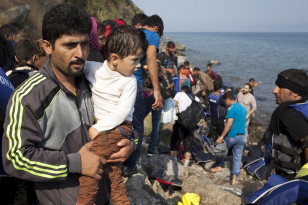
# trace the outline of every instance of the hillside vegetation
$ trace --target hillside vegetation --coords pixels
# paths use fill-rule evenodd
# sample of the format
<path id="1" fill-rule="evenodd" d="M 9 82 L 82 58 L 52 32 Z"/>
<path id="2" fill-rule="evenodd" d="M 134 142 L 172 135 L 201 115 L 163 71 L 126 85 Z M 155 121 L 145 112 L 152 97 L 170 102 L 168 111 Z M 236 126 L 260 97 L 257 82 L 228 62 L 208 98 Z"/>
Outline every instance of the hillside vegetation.
<path id="1" fill-rule="evenodd" d="M 39 38 L 41 34 L 41 26 L 43 17 L 46 11 L 53 6 L 62 3 L 71 3 L 79 6 L 85 9 L 90 15 L 94 16 L 101 21 L 107 19 L 121 18 L 130 24 L 133 17 L 136 13 L 143 12 L 130 0 L 42 0 L 0 0 L 0 11 L 6 10 L 14 7 L 20 5 L 28 4 L 31 8 L 31 10 L 27 17 L 26 21 L 23 25 L 19 25 L 23 30 L 24 35 L 28 37 L 35 38 Z M 0 22 L 1 25 L 7 22 Z M 18 25 L 18 22 L 14 22 L 14 24 Z"/>

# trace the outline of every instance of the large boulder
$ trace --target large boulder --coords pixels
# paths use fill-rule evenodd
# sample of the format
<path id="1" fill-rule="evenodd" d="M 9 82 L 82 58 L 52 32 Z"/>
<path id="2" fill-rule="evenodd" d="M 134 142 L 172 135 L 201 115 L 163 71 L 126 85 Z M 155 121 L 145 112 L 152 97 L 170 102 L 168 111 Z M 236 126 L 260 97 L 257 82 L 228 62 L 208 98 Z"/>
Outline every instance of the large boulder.
<path id="1" fill-rule="evenodd" d="M 16 6 L 6 10 L 0 11 L 0 23 L 1 25 L 6 24 L 10 24 L 23 25 L 25 22 L 30 11 L 31 11 L 31 7 L 27 4 L 22 5 Z"/>
<path id="2" fill-rule="evenodd" d="M 232 190 L 236 191 L 241 192 L 241 191 L 231 187 L 229 187 L 222 182 L 221 181 L 222 185 L 214 181 L 202 171 L 201 167 L 193 166 L 194 167 L 189 167 L 185 170 L 183 182 L 182 187 L 182 193 L 195 193 L 199 195 L 201 199 L 200 204 L 215 204 L 219 205 L 225 203 L 230 205 L 237 204 L 241 204 L 241 197 L 236 194 L 236 192 L 232 192 Z"/>

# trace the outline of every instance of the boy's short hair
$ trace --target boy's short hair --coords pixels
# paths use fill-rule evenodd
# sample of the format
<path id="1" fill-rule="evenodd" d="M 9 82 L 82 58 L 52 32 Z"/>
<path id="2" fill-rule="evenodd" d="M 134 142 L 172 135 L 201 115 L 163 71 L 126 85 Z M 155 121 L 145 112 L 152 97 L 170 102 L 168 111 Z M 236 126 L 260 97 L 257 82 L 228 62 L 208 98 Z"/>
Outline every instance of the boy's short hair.
<path id="1" fill-rule="evenodd" d="M 212 67 L 212 63 L 209 63 L 206 65 Z"/>
<path id="2" fill-rule="evenodd" d="M 181 90 L 185 92 L 185 93 L 189 93 L 191 90 L 189 86 L 185 85 L 181 87 Z"/>
<path id="3" fill-rule="evenodd" d="M 82 34 L 90 34 L 92 26 L 92 23 L 89 15 L 82 9 L 76 6 L 69 4 L 60 4 L 53 7 L 44 15 L 42 26 L 42 33 L 43 39 L 49 41 L 53 45 L 55 41 L 63 35 Z"/>
<path id="4" fill-rule="evenodd" d="M 250 77 L 249 82 L 254 81 L 256 80 L 253 78 L 251 78 Z"/>
<path id="5" fill-rule="evenodd" d="M 139 24 L 143 25 L 144 21 L 148 16 L 143 13 L 137 13 L 137 15 L 136 13 L 134 17 L 133 17 L 131 25 L 134 26 L 136 26 L 139 22 Z"/>
<path id="6" fill-rule="evenodd" d="M 218 81 L 214 81 L 213 85 L 214 83 L 214 91 L 217 91 L 222 88 L 222 83 Z"/>
<path id="7" fill-rule="evenodd" d="M 200 68 L 198 67 L 196 67 L 192 70 L 195 71 L 200 71 Z"/>
<path id="8" fill-rule="evenodd" d="M 188 61 L 184 61 L 184 66 L 189 66 L 190 64 L 190 62 Z"/>
<path id="9" fill-rule="evenodd" d="M 158 36 L 162 36 L 163 35 L 164 27 L 163 20 L 157 15 L 153 15 L 149 17 L 147 17 L 144 21 L 143 26 L 147 26 L 152 27 L 158 26 L 158 32 L 156 32 L 160 35 Z"/>
<path id="10" fill-rule="evenodd" d="M 171 48 L 175 48 L 175 43 L 173 41 L 169 41 L 166 46 L 166 47 Z"/>
<path id="11" fill-rule="evenodd" d="M 144 54 L 145 53 L 147 49 L 148 43 L 146 39 L 146 37 L 143 31 L 143 30 L 132 27 L 134 26 L 126 25 L 121 25 L 123 26 L 116 27 L 110 34 L 107 39 L 106 44 L 106 54 L 108 61 L 112 53 L 116 54 L 122 59 L 130 55 L 133 55 L 137 53 L 140 48 Z"/>
<path id="12" fill-rule="evenodd" d="M 19 62 L 25 62 L 31 59 L 34 55 L 38 53 L 38 51 L 36 45 L 32 40 L 28 39 L 24 39 L 20 40 L 16 43 L 15 54 L 16 57 Z"/>
<path id="13" fill-rule="evenodd" d="M 18 34 L 18 31 L 16 27 L 12 24 L 5 24 L 0 27 L 0 32 L 6 39 L 10 36 Z"/>
<path id="14" fill-rule="evenodd" d="M 231 100 L 235 100 L 236 99 L 234 94 L 232 93 L 234 92 L 228 91 L 224 93 L 222 97 L 223 97 L 224 100 L 228 99 Z"/>

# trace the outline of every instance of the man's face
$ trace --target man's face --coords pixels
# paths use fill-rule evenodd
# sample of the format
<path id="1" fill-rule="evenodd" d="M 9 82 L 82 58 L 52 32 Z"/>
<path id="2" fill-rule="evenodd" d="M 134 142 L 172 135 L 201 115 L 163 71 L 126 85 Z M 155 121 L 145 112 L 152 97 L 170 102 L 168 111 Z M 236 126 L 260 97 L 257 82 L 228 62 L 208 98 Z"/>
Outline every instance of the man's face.
<path id="1" fill-rule="evenodd" d="M 211 70 L 211 66 L 207 66 L 206 68 L 208 72 L 209 71 Z"/>
<path id="2" fill-rule="evenodd" d="M 50 48 L 45 49 L 46 53 L 51 55 L 51 64 L 52 68 L 57 70 L 66 76 L 72 76 L 70 77 L 80 76 L 83 72 L 84 65 L 86 60 L 89 53 L 89 38 L 87 34 L 78 34 L 74 35 L 63 35 L 55 41 L 54 45 L 49 47 Z"/>
<path id="3" fill-rule="evenodd" d="M 244 95 L 250 92 L 251 90 L 248 85 L 244 85 L 243 89 L 243 93 Z"/>
<path id="4" fill-rule="evenodd" d="M 167 53 L 173 53 L 175 49 L 174 47 L 168 47 L 165 49 L 169 52 Z"/>
<path id="5" fill-rule="evenodd" d="M 283 103 L 286 102 L 294 101 L 295 100 L 293 96 L 294 94 L 293 92 L 286 88 L 282 88 L 278 86 L 276 86 L 273 90 L 272 92 L 275 96 L 276 100 L 275 100 L 277 104 Z"/>
<path id="6" fill-rule="evenodd" d="M 224 100 L 225 103 L 227 107 L 230 107 L 232 104 L 231 100 L 227 98 L 227 99 Z"/>
<path id="7" fill-rule="evenodd" d="M 122 59 L 119 59 L 118 61 L 117 68 L 116 70 L 122 74 L 126 76 L 131 76 L 134 71 L 139 67 L 141 66 L 140 61 L 140 59 L 143 53 L 142 52 L 140 48 L 137 53 L 133 55 L 130 55 Z"/>

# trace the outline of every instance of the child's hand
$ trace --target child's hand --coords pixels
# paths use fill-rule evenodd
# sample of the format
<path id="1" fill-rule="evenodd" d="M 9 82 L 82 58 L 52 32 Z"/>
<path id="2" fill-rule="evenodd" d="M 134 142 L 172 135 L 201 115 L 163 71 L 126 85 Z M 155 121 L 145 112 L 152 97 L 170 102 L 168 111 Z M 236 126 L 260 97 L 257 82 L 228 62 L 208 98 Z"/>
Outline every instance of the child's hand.
<path id="1" fill-rule="evenodd" d="M 95 128 L 91 127 L 90 126 L 89 131 L 90 139 L 93 140 L 99 135 L 99 133 Z"/>

